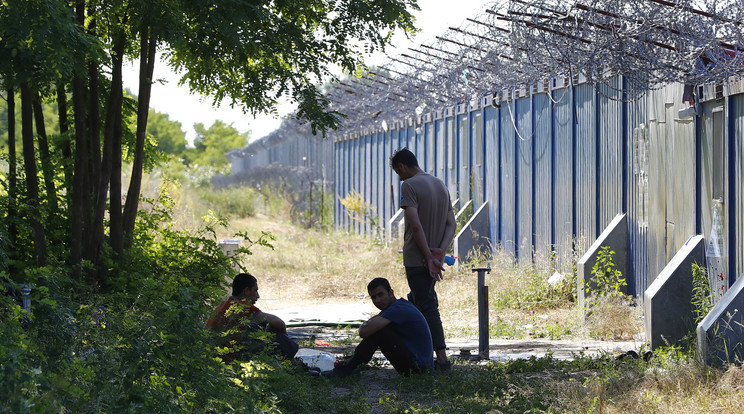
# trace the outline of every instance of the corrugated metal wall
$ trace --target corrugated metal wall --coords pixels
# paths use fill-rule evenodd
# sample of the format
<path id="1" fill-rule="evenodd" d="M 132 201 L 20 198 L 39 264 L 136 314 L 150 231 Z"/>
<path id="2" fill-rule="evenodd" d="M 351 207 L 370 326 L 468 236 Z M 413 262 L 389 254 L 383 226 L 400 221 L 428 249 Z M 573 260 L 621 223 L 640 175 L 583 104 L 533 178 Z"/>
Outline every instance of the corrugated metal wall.
<path id="1" fill-rule="evenodd" d="M 627 201 L 630 269 L 635 277 L 630 279 L 628 289 L 632 292 L 639 290 L 635 286 L 648 286 L 650 282 L 648 276 L 648 221 L 647 217 L 648 195 L 648 129 L 646 123 L 646 98 L 629 101 L 627 108 L 627 117 L 628 121 L 626 127 L 628 142 L 626 146 L 628 150 L 628 169 L 629 177 L 627 183 Z"/>
<path id="2" fill-rule="evenodd" d="M 731 139 L 731 153 L 733 160 L 733 175 L 730 179 L 730 192 L 732 193 L 733 207 L 730 215 L 732 223 L 731 227 L 732 239 L 740 241 L 744 239 L 744 187 L 742 183 L 744 182 L 744 95 L 736 95 L 729 98 Z M 735 248 L 735 244 L 731 243 L 730 250 L 730 255 L 733 259 L 731 263 L 732 275 L 731 280 L 739 279 L 744 273 L 744 249 L 740 248 Z"/>
<path id="3" fill-rule="evenodd" d="M 501 102 L 500 119 L 501 144 L 500 157 L 500 196 L 501 202 L 499 206 L 493 206 L 500 210 L 500 241 L 503 251 L 517 255 L 517 224 L 516 200 L 518 193 L 516 175 L 517 171 L 516 158 L 516 141 L 515 124 L 513 120 L 515 101 Z"/>
<path id="4" fill-rule="evenodd" d="M 484 137 L 485 145 L 484 166 L 486 177 L 485 199 L 489 201 L 489 220 L 490 234 L 489 236 L 491 244 L 495 246 L 501 243 L 502 238 L 500 232 L 501 220 L 500 211 L 501 199 L 500 195 L 501 191 L 500 178 L 500 152 L 501 148 L 500 143 L 499 110 L 490 104 L 484 108 Z"/>
<path id="5" fill-rule="evenodd" d="M 532 97 L 534 132 L 533 136 L 534 144 L 533 162 L 534 166 L 534 195 L 533 202 L 535 233 L 534 238 L 534 246 L 536 261 L 546 261 L 552 256 L 553 236 L 553 214 L 554 210 L 553 195 L 553 179 L 554 175 L 553 160 L 553 135 L 552 102 L 547 94 L 539 94 Z"/>
<path id="6" fill-rule="evenodd" d="M 575 191 L 575 122 L 573 106 L 573 95 L 572 90 L 561 83 L 553 85 L 556 89 L 552 90 L 549 98 L 552 103 L 552 129 L 554 138 L 553 153 L 554 157 L 553 172 L 553 232 L 556 244 L 555 249 L 559 264 L 558 269 L 569 271 L 573 265 L 574 257 L 573 251 L 575 228 L 575 213 L 574 209 Z"/>
<path id="7" fill-rule="evenodd" d="M 585 83 L 574 87 L 575 105 L 575 181 L 576 185 L 574 206 L 576 210 L 575 217 L 576 242 L 580 251 L 584 251 L 598 235 L 597 224 L 597 205 L 600 201 L 597 192 L 597 134 L 596 93 L 593 86 Z"/>

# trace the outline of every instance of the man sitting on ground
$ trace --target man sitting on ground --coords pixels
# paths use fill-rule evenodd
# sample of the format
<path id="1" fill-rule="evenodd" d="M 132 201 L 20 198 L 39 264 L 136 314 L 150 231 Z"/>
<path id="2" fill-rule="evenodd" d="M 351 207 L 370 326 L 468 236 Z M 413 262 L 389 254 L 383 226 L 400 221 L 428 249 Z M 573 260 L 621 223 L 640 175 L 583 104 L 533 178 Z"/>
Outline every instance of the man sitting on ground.
<path id="1" fill-rule="evenodd" d="M 364 323 L 359 329 L 359 334 L 363 339 L 356 348 L 352 358 L 334 369 L 333 376 L 344 377 L 350 375 L 357 366 L 369 362 L 376 350 L 380 349 L 383 354 L 398 372 L 404 374 L 425 372 L 433 368 L 432 339 L 426 319 L 416 307 L 405 299 L 396 299 L 394 292 L 386 278 L 374 278 L 368 285 L 368 292 L 374 304 L 381 312 Z"/>
<path id="2" fill-rule="evenodd" d="M 292 359 L 300 346 L 287 336 L 286 325 L 279 317 L 263 312 L 254 305 L 259 298 L 257 281 L 255 277 L 247 273 L 239 273 L 232 282 L 232 296 L 217 307 L 206 325 L 207 328 L 225 335 L 225 341 L 224 346 L 232 351 L 222 356 L 223 362 L 230 362 L 235 359 L 240 360 L 247 360 L 252 353 L 260 352 L 265 346 L 265 341 L 256 338 L 258 331 L 265 330 L 276 336 L 272 341 L 285 358 Z"/>

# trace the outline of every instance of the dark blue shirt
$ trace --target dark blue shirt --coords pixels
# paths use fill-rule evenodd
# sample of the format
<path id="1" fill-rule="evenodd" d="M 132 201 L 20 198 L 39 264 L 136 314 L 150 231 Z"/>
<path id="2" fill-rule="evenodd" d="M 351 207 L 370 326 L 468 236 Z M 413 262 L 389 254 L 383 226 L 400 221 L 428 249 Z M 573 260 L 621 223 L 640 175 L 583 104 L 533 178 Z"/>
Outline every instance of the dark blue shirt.
<path id="1" fill-rule="evenodd" d="M 419 369 L 424 370 L 433 368 L 433 350 L 432 339 L 428 325 L 422 313 L 411 303 L 406 300 L 401 298 L 394 302 L 386 309 L 381 312 L 380 316 L 385 318 L 391 321 L 395 330 L 398 334 L 413 356 Z"/>

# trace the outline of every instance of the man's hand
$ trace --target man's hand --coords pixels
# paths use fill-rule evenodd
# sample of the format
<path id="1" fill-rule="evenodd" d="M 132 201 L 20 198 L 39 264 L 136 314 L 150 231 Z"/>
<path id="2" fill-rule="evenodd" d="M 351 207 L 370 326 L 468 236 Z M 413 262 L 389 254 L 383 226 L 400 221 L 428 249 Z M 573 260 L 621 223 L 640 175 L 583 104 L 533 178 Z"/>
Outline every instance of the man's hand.
<path id="1" fill-rule="evenodd" d="M 433 259 L 426 262 L 429 269 L 431 277 L 435 280 L 439 281 L 443 279 L 442 272 L 444 270 L 443 263 L 444 263 L 445 251 L 439 248 L 430 248 Z"/>
<path id="2" fill-rule="evenodd" d="M 442 263 L 444 263 L 445 253 L 446 252 L 442 249 L 438 248 L 430 248 L 430 251 L 434 257 Z"/>
<path id="3" fill-rule="evenodd" d="M 431 277 L 436 281 L 442 281 L 442 274 L 443 266 L 442 261 L 433 256 L 429 259 L 427 259 L 427 266 L 429 270 Z"/>

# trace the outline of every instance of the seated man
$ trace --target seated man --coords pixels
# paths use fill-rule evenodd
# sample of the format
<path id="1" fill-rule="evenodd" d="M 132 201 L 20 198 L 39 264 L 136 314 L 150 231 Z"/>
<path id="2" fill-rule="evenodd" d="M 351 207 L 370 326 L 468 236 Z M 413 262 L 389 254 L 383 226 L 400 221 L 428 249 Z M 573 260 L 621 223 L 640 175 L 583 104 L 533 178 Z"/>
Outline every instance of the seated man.
<path id="1" fill-rule="evenodd" d="M 300 346 L 287 336 L 285 323 L 277 316 L 263 312 L 256 307 L 255 303 L 259 298 L 257 281 L 255 277 L 247 273 L 240 273 L 234 279 L 232 285 L 233 291 L 231 297 L 222 303 L 215 309 L 214 314 L 207 322 L 206 327 L 216 332 L 225 334 L 225 346 L 234 350 L 222 356 L 223 361 L 230 362 L 235 359 L 244 360 L 252 353 L 259 352 L 266 346 L 265 342 L 260 339 L 256 339 L 256 332 L 263 330 L 270 332 L 276 337 L 271 341 L 276 344 L 282 355 L 288 359 L 292 359 Z"/>
<path id="2" fill-rule="evenodd" d="M 417 373 L 427 371 L 434 367 L 432 340 L 426 319 L 416 307 L 405 299 L 396 299 L 394 292 L 387 279 L 381 278 L 375 278 L 368 285 L 368 292 L 374 304 L 381 312 L 364 323 L 359 329 L 359 334 L 363 339 L 356 348 L 352 358 L 334 369 L 333 376 L 344 377 L 350 375 L 357 366 L 370 361 L 378 347 L 398 372 L 406 375 L 412 372 Z"/>

